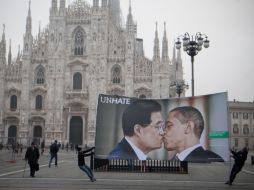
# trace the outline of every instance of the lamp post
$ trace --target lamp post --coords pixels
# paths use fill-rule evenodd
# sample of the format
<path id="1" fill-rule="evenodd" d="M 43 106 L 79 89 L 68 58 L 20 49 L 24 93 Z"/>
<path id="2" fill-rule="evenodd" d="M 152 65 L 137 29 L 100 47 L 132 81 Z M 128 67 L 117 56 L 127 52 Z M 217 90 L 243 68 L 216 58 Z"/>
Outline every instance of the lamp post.
<path id="1" fill-rule="evenodd" d="M 180 50 L 181 48 L 181 43 L 180 38 L 182 39 L 183 45 L 183 49 L 190 57 L 191 55 L 192 73 L 192 96 L 194 96 L 194 55 L 195 57 L 198 53 L 198 52 L 202 50 L 202 46 L 204 46 L 204 48 L 208 48 L 209 46 L 209 42 L 208 38 L 205 34 L 201 34 L 199 31 L 198 33 L 196 33 L 195 37 L 192 36 L 190 37 L 189 33 L 185 33 L 185 34 L 180 36 L 177 38 L 177 42 L 175 42 L 176 48 L 176 49 Z"/>
<path id="2" fill-rule="evenodd" d="M 184 83 L 186 82 L 183 80 L 177 80 L 175 81 L 170 84 L 170 88 L 175 88 L 177 95 L 178 93 L 178 98 L 180 98 L 181 94 L 184 90 L 189 88 L 189 85 Z"/>

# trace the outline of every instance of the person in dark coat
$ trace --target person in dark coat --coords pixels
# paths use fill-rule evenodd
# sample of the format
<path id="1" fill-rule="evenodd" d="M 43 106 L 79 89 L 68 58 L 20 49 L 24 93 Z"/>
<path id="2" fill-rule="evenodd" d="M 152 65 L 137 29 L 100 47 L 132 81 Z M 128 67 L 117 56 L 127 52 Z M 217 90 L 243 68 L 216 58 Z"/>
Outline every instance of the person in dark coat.
<path id="1" fill-rule="evenodd" d="M 39 149 L 36 147 L 34 142 L 32 142 L 30 147 L 28 147 L 25 155 L 25 161 L 28 161 L 28 163 L 30 167 L 30 175 L 31 177 L 35 177 L 36 166 L 38 163 L 39 158 L 40 156 Z"/>
<path id="2" fill-rule="evenodd" d="M 92 183 L 93 182 L 96 181 L 96 180 L 90 167 L 88 167 L 85 163 L 85 157 L 90 156 L 91 156 L 95 153 L 93 151 L 94 147 L 87 149 L 83 151 L 82 152 L 80 147 L 77 147 L 78 155 L 78 165 L 81 170 L 85 172 L 90 179 Z"/>
<path id="3" fill-rule="evenodd" d="M 57 143 L 57 140 L 53 141 L 55 142 L 50 146 L 50 154 L 51 156 L 48 167 L 50 168 L 52 160 L 53 160 L 54 157 L 55 159 L 55 166 L 57 166 L 58 157 L 57 152 L 58 154 L 59 147 Z"/>
<path id="4" fill-rule="evenodd" d="M 230 176 L 229 181 L 225 182 L 227 183 L 225 184 L 232 185 L 233 182 L 236 176 L 242 169 L 247 158 L 248 152 L 248 150 L 245 146 L 243 149 L 237 152 L 238 151 L 232 150 L 231 149 L 232 157 L 233 157 L 235 161 L 233 166 L 231 172 Z"/>

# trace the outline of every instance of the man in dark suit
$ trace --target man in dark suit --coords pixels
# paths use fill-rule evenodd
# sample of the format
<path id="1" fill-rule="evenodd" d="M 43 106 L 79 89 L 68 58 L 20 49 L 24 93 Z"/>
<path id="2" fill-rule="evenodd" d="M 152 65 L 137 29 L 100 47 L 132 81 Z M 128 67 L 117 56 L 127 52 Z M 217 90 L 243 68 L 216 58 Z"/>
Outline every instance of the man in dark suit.
<path id="1" fill-rule="evenodd" d="M 57 154 L 59 150 L 59 147 L 57 143 L 57 141 L 56 139 L 52 145 L 51 143 L 50 150 L 50 154 L 51 156 L 48 167 L 50 168 L 52 160 L 53 160 L 54 157 L 55 159 L 55 166 L 57 166 L 58 156 Z"/>
<path id="2" fill-rule="evenodd" d="M 40 150 L 36 147 L 34 142 L 32 142 L 30 147 L 28 147 L 25 155 L 25 161 L 28 161 L 28 163 L 30 167 L 30 176 L 32 177 L 36 177 L 34 176 L 36 169 L 36 165 L 38 164 L 38 160 L 40 156 L 39 151 Z"/>
<path id="3" fill-rule="evenodd" d="M 229 181 L 225 182 L 227 183 L 225 184 L 232 185 L 233 182 L 236 176 L 242 169 L 244 165 L 247 158 L 248 153 L 248 149 L 249 148 L 245 147 L 243 149 L 239 151 L 233 150 L 231 150 L 232 156 L 233 157 L 235 161 L 230 174 Z"/>
<path id="4" fill-rule="evenodd" d="M 127 107 L 124 112 L 122 118 L 122 125 L 124 137 L 114 148 L 108 155 L 108 159 L 133 159 L 144 160 L 149 159 L 148 153 L 153 150 L 161 148 L 162 144 L 162 138 L 164 125 L 164 121 L 161 114 L 161 105 L 157 102 L 153 100 L 136 100 Z"/>
<path id="5" fill-rule="evenodd" d="M 202 133 L 204 129 L 204 120 L 202 115 L 199 110 L 193 107 L 189 106 L 179 107 L 175 108 L 169 112 L 164 132 L 165 132 L 163 139 L 165 149 L 169 151 L 176 151 L 176 158 L 182 161 L 197 162 L 223 162 L 224 160 L 217 154 L 211 151 L 205 149 L 201 146 L 200 142 L 200 138 Z"/>

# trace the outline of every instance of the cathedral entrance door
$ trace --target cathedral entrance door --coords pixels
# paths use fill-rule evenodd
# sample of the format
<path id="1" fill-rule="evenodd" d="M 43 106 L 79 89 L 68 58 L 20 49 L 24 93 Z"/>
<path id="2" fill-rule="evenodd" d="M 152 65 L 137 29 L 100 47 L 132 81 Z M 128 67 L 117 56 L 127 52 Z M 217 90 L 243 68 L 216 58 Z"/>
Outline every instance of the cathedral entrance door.
<path id="1" fill-rule="evenodd" d="M 8 129 L 8 144 L 11 144 L 16 142 L 17 131 L 17 127 L 12 125 L 12 127 L 11 125 Z"/>
<path id="2" fill-rule="evenodd" d="M 33 132 L 33 138 L 34 144 L 35 142 L 38 146 L 40 144 L 40 140 L 42 137 L 42 127 L 40 126 L 35 126 Z"/>
<path id="3" fill-rule="evenodd" d="M 83 121 L 81 117 L 79 116 L 73 116 L 70 121 L 70 129 L 69 138 L 69 142 L 75 145 L 76 144 L 80 145 L 82 144 L 83 134 Z"/>

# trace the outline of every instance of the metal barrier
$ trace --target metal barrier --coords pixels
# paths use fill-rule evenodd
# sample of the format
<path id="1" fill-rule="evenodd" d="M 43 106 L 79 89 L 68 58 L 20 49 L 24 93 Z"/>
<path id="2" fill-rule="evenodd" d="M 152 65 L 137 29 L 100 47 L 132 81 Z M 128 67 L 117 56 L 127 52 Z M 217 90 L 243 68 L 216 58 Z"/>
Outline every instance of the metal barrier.
<path id="1" fill-rule="evenodd" d="M 187 174 L 188 172 L 188 162 L 184 161 L 172 160 L 124 160 L 111 160 L 94 158 L 94 165 L 93 167 L 94 171 L 101 172 L 112 172 L 110 171 L 118 172 L 139 172 L 144 173 L 149 172 L 166 173 L 170 173 Z"/>

